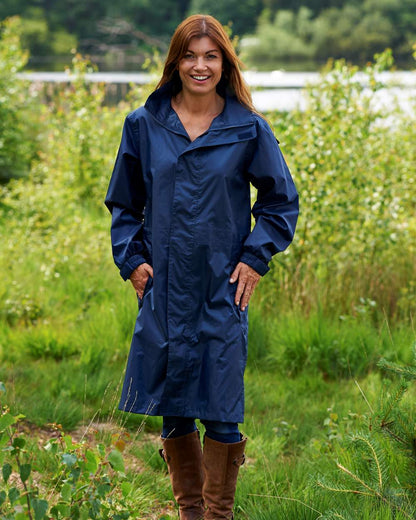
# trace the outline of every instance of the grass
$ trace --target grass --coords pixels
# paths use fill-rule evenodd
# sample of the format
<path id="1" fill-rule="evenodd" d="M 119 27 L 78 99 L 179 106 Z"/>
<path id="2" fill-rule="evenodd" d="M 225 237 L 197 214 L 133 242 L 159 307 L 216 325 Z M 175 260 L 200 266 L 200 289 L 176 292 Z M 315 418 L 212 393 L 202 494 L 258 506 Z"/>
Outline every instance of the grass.
<path id="1" fill-rule="evenodd" d="M 308 313 L 282 308 L 272 310 L 266 303 L 260 288 L 250 306 L 249 357 L 246 375 L 246 420 L 241 430 L 248 436 L 247 463 L 242 467 L 236 499 L 236 520 L 286 519 L 291 520 L 325 518 L 331 511 L 360 509 L 361 518 L 393 519 L 384 504 L 374 505 L 374 500 L 356 506 L 351 497 L 335 497 L 317 486 L 320 475 L 333 475 L 342 444 L 349 434 L 368 426 L 369 406 L 363 396 L 374 406 L 382 390 L 383 380 L 375 365 L 381 356 L 396 362 L 409 363 L 415 335 L 410 323 L 398 322 L 391 327 L 379 312 L 374 320 L 374 308 L 365 301 L 349 316 L 320 310 Z M 87 260 L 58 268 L 61 276 L 51 279 L 42 274 L 36 255 L 28 255 L 26 264 L 13 265 L 14 277 L 24 289 L 8 288 L 9 298 L 13 293 L 16 301 L 23 293 L 27 308 L 25 312 L 11 300 L 0 322 L 0 379 L 7 387 L 7 403 L 14 413 L 23 413 L 32 433 L 33 453 L 46 487 L 53 469 L 43 448 L 51 423 L 59 423 L 66 432 L 87 431 L 89 423 L 109 425 L 110 429 L 130 434 L 123 454 L 128 468 L 127 477 L 132 484 L 130 503 L 137 518 L 150 519 L 177 518 L 165 466 L 158 454 L 161 419 L 122 413 L 117 410 L 120 388 L 137 310 L 136 298 L 131 288 L 120 280 L 105 247 L 101 245 L 95 255 L 101 260 L 95 265 Z M 88 443 L 111 442 L 111 432 L 101 431 L 98 438 L 87 438 Z"/>
<path id="2" fill-rule="evenodd" d="M 288 348 L 304 350 L 303 346 L 312 336 L 307 331 L 331 326 L 321 317 L 314 316 L 301 321 L 305 329 L 305 341 L 299 343 L 296 328 L 297 318 L 289 317 L 268 325 L 269 332 L 262 337 L 269 347 L 258 359 L 252 351 L 246 375 L 246 420 L 241 429 L 248 437 L 246 465 L 242 469 L 236 499 L 236 519 L 317 519 L 341 502 L 317 487 L 318 476 L 334 473 L 339 442 L 368 423 L 369 403 L 376 404 L 384 381 L 375 368 L 362 370 L 358 364 L 357 381 L 351 372 L 339 375 L 337 368 L 330 378 L 318 361 L 320 357 L 312 357 L 295 371 L 291 370 L 293 355 Z M 130 434 L 124 454 L 139 518 L 176 518 L 166 469 L 157 452 L 159 447 L 158 437 L 161 425 L 160 419 L 125 414 L 117 410 L 121 379 L 128 347 L 126 337 L 120 352 L 114 353 L 111 347 L 115 338 L 110 331 L 110 341 L 104 337 L 102 355 L 91 358 L 82 353 L 92 340 L 82 327 L 68 332 L 70 342 L 79 342 L 79 354 L 57 356 L 41 345 L 52 345 L 48 334 L 36 336 L 37 351 L 33 351 L 27 338 L 20 344 L 12 345 L 0 368 L 0 379 L 8 387 L 7 402 L 13 411 L 23 413 L 33 429 L 33 445 L 39 445 L 37 432 L 50 423 L 61 423 L 67 432 L 86 431 L 90 422 Z M 363 329 L 373 342 L 372 356 L 375 361 L 389 342 L 391 351 L 395 346 L 395 360 L 408 355 L 410 330 L 389 331 L 389 340 L 384 338 L 383 331 L 373 329 L 368 325 Z M 383 504 L 374 509 L 374 502 L 370 500 L 368 506 L 363 506 L 361 518 L 378 518 L 382 520 L 393 518 Z M 101 330 L 106 319 L 97 312 L 90 315 L 90 330 Z M 135 309 L 131 306 L 131 315 L 121 304 L 115 311 L 120 320 L 127 319 L 133 324 Z M 38 465 L 47 477 L 48 471 L 48 457 L 37 448 Z M 328 330 L 321 339 L 322 357 L 334 332 Z M 112 432 L 100 432 L 102 442 L 108 441 Z M 360 325 L 358 331 L 350 327 L 352 337 L 359 337 Z M 276 337 L 269 331 L 281 330 Z M 119 322 L 119 330 L 128 328 Z M 250 311 L 256 316 L 255 304 Z M 124 289 L 120 287 L 120 294 L 124 297 Z"/>
<path id="3" fill-rule="evenodd" d="M 281 302 L 290 296 L 290 289 L 279 295 L 278 306 L 270 306 L 270 294 L 260 286 L 250 306 L 249 355 L 246 377 L 246 418 L 242 431 L 248 436 L 247 463 L 242 469 L 236 499 L 236 520 L 285 519 L 289 520 L 331 518 L 330 512 L 359 508 L 362 518 L 393 519 L 387 507 L 370 499 L 364 505 L 350 497 L 334 496 L 317 485 L 319 477 L 336 473 L 336 460 L 342 452 L 342 444 L 349 435 L 368 426 L 370 411 L 366 400 L 375 407 L 383 387 L 383 379 L 376 365 L 381 356 L 396 362 L 407 363 L 411 361 L 415 335 L 411 321 L 398 321 L 391 323 L 367 300 L 360 301 L 350 314 L 317 308 L 303 313 L 300 308 L 284 307 Z M 55 263 L 57 277 L 42 270 L 43 261 L 35 250 L 27 255 L 24 262 L 14 263 L 8 276 L 13 282 L 3 286 L 5 292 L 0 323 L 0 379 L 7 387 L 7 403 L 14 413 L 23 413 L 33 433 L 33 451 L 46 486 L 51 472 L 38 432 L 49 428 L 48 424 L 59 423 L 66 432 L 78 432 L 92 424 L 106 424 L 130 435 L 124 454 L 132 487 L 130 499 L 135 517 L 146 519 L 177 518 L 166 470 L 158 454 L 161 419 L 125 414 L 117 410 L 120 388 L 137 310 L 136 298 L 131 288 L 120 280 L 110 257 L 108 240 L 97 245 L 94 237 L 87 241 L 86 232 L 82 236 L 85 244 L 74 249 L 73 262 Z M 104 215 L 95 216 L 98 236 L 104 235 Z M 68 228 L 64 236 L 73 244 L 78 244 L 80 238 Z M 110 442 L 111 435 L 103 433 L 103 442 Z M 87 441 L 96 444 L 97 438 Z"/>

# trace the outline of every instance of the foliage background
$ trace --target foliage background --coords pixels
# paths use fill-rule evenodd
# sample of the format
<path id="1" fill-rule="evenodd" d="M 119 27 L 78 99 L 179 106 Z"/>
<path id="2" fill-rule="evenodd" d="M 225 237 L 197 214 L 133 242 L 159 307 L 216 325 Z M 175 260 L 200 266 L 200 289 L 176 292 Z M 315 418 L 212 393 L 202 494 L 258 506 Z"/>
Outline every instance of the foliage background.
<path id="1" fill-rule="evenodd" d="M 329 58 L 343 58 L 362 65 L 372 59 L 374 52 L 381 52 L 387 47 L 392 48 L 398 64 L 404 67 L 411 66 L 411 47 L 416 38 L 416 0 L 295 0 L 218 0 L 214 3 L 207 0 L 130 0 L 116 4 L 108 0 L 5 0 L 0 5 L 0 19 L 19 14 L 23 22 L 23 43 L 31 50 L 29 66 L 41 69 L 61 69 L 70 62 L 70 50 L 76 48 L 84 54 L 88 53 L 102 69 L 139 69 L 146 57 L 153 54 L 155 49 L 165 52 L 174 29 L 185 16 L 197 12 L 213 14 L 224 24 L 231 25 L 233 33 L 239 37 L 243 57 L 250 68 L 273 69 L 281 67 L 301 69 L 310 68 L 315 69 Z"/>

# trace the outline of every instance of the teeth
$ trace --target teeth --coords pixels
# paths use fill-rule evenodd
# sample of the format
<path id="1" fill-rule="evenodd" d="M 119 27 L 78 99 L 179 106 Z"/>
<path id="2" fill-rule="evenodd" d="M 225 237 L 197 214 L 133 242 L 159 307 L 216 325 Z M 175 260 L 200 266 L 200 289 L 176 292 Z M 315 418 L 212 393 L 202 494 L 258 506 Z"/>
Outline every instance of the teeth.
<path id="1" fill-rule="evenodd" d="M 194 76 L 196 75 L 192 76 L 194 79 L 199 80 L 204 80 L 208 78 L 208 76 Z"/>

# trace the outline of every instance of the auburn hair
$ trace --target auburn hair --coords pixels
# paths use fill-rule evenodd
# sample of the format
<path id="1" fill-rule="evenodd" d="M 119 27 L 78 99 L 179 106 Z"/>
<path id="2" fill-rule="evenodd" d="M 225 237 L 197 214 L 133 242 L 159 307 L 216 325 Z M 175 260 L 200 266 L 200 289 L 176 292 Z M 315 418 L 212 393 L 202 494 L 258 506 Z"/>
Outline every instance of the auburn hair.
<path id="1" fill-rule="evenodd" d="M 228 88 L 236 97 L 239 102 L 251 111 L 256 112 L 254 107 L 249 89 L 243 78 L 240 68 L 242 64 L 235 51 L 231 41 L 220 22 L 210 15 L 196 14 L 187 18 L 179 24 L 172 37 L 164 67 L 162 76 L 156 88 L 158 88 L 171 81 L 173 88 L 172 92 L 175 96 L 182 88 L 182 83 L 179 76 L 178 69 L 179 62 L 184 56 L 188 50 L 190 41 L 192 37 L 200 38 L 206 36 L 210 38 L 218 45 L 222 52 L 223 62 L 223 71 L 221 79 L 217 87 L 217 91 L 223 96 Z"/>

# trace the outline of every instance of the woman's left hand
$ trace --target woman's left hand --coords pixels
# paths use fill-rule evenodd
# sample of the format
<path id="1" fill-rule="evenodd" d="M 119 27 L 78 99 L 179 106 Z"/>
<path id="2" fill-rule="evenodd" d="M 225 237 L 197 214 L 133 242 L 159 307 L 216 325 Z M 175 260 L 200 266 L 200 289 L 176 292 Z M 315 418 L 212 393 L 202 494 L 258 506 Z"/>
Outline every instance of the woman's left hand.
<path id="1" fill-rule="evenodd" d="M 235 305 L 240 305 L 241 311 L 245 310 L 252 295 L 261 277 L 255 270 L 243 262 L 239 262 L 230 277 L 230 283 L 238 282 L 235 298 Z"/>

